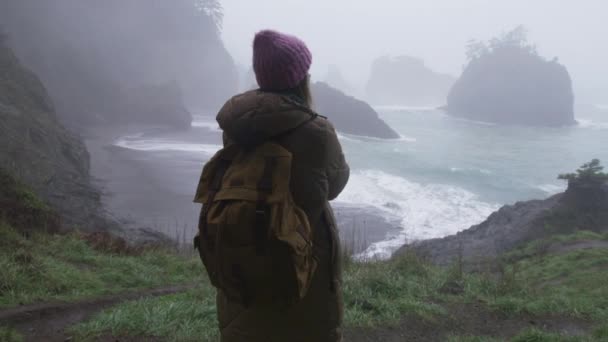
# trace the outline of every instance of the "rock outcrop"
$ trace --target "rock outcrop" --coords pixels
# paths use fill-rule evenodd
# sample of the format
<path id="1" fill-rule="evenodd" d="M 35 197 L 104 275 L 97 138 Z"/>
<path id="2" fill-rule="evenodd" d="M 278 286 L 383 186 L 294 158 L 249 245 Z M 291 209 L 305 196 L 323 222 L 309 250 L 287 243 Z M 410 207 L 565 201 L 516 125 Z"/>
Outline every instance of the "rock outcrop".
<path id="1" fill-rule="evenodd" d="M 447 101 L 447 112 L 454 116 L 481 121 L 504 124 L 515 124 L 539 126 L 559 126 L 575 124 L 574 113 L 574 98 L 571 78 L 566 68 L 555 59 L 549 61 L 539 56 L 533 46 L 528 45 L 521 33 L 514 31 L 501 38 L 493 40 L 488 44 L 477 43 L 470 46 L 469 56 L 470 60 L 463 73 L 450 91 Z"/>
<path id="2" fill-rule="evenodd" d="M 325 83 L 318 82 L 311 85 L 314 104 L 315 109 L 321 114 L 327 116 L 333 123 L 338 131 L 349 134 L 379 138 L 388 139 L 395 139 L 400 137 L 399 134 L 392 129 L 379 117 L 377 112 L 368 104 L 353 97 L 347 95 L 338 90 L 331 87 Z"/>
<path id="3" fill-rule="evenodd" d="M 371 75 L 366 87 L 367 98 L 374 104 L 381 105 L 431 106 L 436 106 L 444 104 L 448 93 L 455 80 L 452 76 L 435 72 L 426 66 L 421 59 L 408 56 L 390 57 L 386 56 L 378 59 L 372 65 Z"/>
<path id="4" fill-rule="evenodd" d="M 397 255 L 412 250 L 439 265 L 449 265 L 461 259 L 468 268 L 478 268 L 488 261 L 494 259 L 531 241 L 542 239 L 559 234 L 571 234 L 581 230 L 600 232 L 608 232 L 608 185 L 607 181 L 595 182 L 574 180 L 569 182 L 568 189 L 563 193 L 555 195 L 547 199 L 522 202 L 505 206 L 489 216 L 487 220 L 457 234 L 443 238 L 423 241 L 405 246 L 396 252 Z"/>
<path id="5" fill-rule="evenodd" d="M 62 126 L 57 119 L 53 105 L 42 84 L 36 76 L 21 65 L 16 57 L 4 42 L 0 42 L 0 164 L 6 174 L 13 175 L 26 184 L 63 217 L 66 225 L 95 229 L 95 224 L 101 224 L 99 193 L 91 186 L 89 176 L 89 156 L 82 141 Z M 3 176 L 6 187 L 15 185 L 8 176 Z"/>
<path id="6" fill-rule="evenodd" d="M 133 110 L 129 116 L 126 112 L 124 117 L 144 123 L 152 123 L 160 125 L 172 126 L 176 128 L 186 128 L 190 127 L 192 119 L 192 115 L 185 107 L 181 90 L 178 84 L 174 82 L 163 84 L 142 86 L 125 91 L 127 95 L 126 99 L 128 102 L 125 107 Z M 117 118 L 117 122 L 120 122 L 120 118 Z"/>

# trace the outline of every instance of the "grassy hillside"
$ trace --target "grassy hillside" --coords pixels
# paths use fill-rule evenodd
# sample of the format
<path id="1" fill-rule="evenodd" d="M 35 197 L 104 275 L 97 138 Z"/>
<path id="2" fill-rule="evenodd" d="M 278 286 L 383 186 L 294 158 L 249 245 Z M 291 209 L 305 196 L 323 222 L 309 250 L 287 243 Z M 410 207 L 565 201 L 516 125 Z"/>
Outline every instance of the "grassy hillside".
<path id="1" fill-rule="evenodd" d="M 574 235 L 562 236 L 532 243 L 500 260 L 488 261 L 488 272 L 472 274 L 463 272 L 457 262 L 451 269 L 431 266 L 411 253 L 390 261 L 365 263 L 347 262 L 344 278 L 346 341 L 390 340 L 390 335 L 398 332 L 404 336 L 456 341 L 599 341 L 608 339 L 608 289 L 605 285 L 608 281 L 608 234 L 581 232 Z M 201 287 L 181 294 L 124 303 L 102 313 L 87 322 L 73 328 L 78 340 L 87 340 L 100 336 L 147 336 L 172 341 L 214 341 L 217 337 L 215 317 L 214 292 L 208 284 L 202 283 Z"/>
<path id="2" fill-rule="evenodd" d="M 0 308 L 12 307 L 25 304 L 59 300 L 76 300 L 132 290 L 157 287 L 172 284 L 180 284 L 200 282 L 202 278 L 200 261 L 183 257 L 169 251 L 157 250 L 138 250 L 126 247 L 120 241 L 101 234 L 89 234 L 51 235 L 43 233 L 34 233 L 27 238 L 18 231 L 4 223 L 0 223 Z"/>

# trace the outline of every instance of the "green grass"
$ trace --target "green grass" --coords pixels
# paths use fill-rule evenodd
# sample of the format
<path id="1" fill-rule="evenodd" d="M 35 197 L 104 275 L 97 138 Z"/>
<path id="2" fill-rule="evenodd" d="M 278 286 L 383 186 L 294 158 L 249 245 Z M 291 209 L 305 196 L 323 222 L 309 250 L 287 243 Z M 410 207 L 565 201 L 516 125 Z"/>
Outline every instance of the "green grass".
<path id="1" fill-rule="evenodd" d="M 537 329 L 533 328 L 522 332 L 512 339 L 510 340 L 513 342 L 586 342 L 597 341 L 591 337 L 571 336 L 564 336 L 557 334 L 547 332 Z"/>
<path id="2" fill-rule="evenodd" d="M 0 326 L 0 341 L 5 342 L 19 342 L 23 341 L 23 339 L 21 335 L 17 332 L 10 328 Z"/>
<path id="3" fill-rule="evenodd" d="M 503 270 L 497 273 L 464 273 L 459 265 L 449 268 L 432 267 L 410 253 L 392 260 L 363 263 L 351 262 L 346 263 L 344 281 L 345 327 L 372 327 L 398 324 L 404 316 L 421 318 L 431 324 L 439 324 L 451 314 L 444 304 L 469 303 L 481 303 L 485 308 L 516 317 L 523 313 L 534 316 L 569 316 L 597 323 L 586 336 L 568 337 L 538 330 L 527 330 L 520 333 L 512 341 L 608 341 L 608 310 L 608 249 L 591 249 L 559 254 L 530 255 L 512 262 L 496 261 Z M 202 287 L 182 294 L 125 303 L 105 311 L 91 320 L 74 328 L 77 338 L 86 340 L 107 333 L 117 336 L 152 336 L 173 341 L 215 341 L 217 336 L 213 290 L 208 284 Z M 604 240 L 606 235 L 579 233 L 572 236 L 555 237 L 554 241 L 569 242 L 581 240 Z M 496 341 L 490 336 L 450 335 L 449 341 L 455 342 L 476 341 L 482 342 Z M 452 294 L 443 290 L 447 284 L 455 284 L 462 289 Z M 518 252 L 535 247 L 531 244 Z"/>
<path id="4" fill-rule="evenodd" d="M 0 308 L 53 300 L 75 300 L 131 290 L 157 287 L 172 284 L 179 284 L 200 282 L 202 278 L 202 267 L 199 260 L 192 258 L 184 258 L 168 251 L 154 250 L 143 252 L 139 255 L 119 255 L 94 250 L 76 235 L 51 235 L 40 233 L 26 238 L 6 224 L 0 223 Z"/>
<path id="5" fill-rule="evenodd" d="M 608 283 L 608 248 L 593 249 L 572 251 L 568 253 L 524 259 L 514 263 L 506 265 L 504 274 L 496 280 L 476 275 L 467 275 L 466 297 L 470 300 L 482 300 L 495 309 L 508 314 L 528 313 L 537 315 L 544 314 L 551 314 L 587 318 L 600 322 L 608 320 L 608 287 L 604 285 Z"/>
<path id="6" fill-rule="evenodd" d="M 442 285 L 448 274 L 443 270 L 430 267 L 421 262 L 418 258 L 412 255 L 407 256 L 389 262 L 379 261 L 364 263 L 349 263 L 345 270 L 343 282 L 345 313 L 345 325 L 350 326 L 365 326 L 370 327 L 379 324 L 393 324 L 398 323 L 405 313 L 422 317 L 423 319 L 430 320 L 446 313 L 441 307 L 428 301 Z"/>
<path id="7" fill-rule="evenodd" d="M 461 335 L 452 335 L 447 338 L 446 342 L 498 342 L 499 340 L 489 337 L 483 336 Z"/>
<path id="8" fill-rule="evenodd" d="M 110 333 L 114 336 L 146 336 L 161 337 L 171 341 L 217 341 L 218 331 L 216 318 L 215 297 L 215 291 L 208 285 L 184 293 L 157 298 L 128 302 L 110 310 L 105 311 L 89 322 L 76 326 L 72 331 L 79 340 L 92 340 L 101 335 Z"/>
<path id="9" fill-rule="evenodd" d="M 50 211 L 49 206 L 45 203 L 28 187 L 19 182 L 5 170 L 0 168 L 0 183 L 1 195 L 6 197 L 26 208 L 33 209 L 38 209 L 42 211 Z"/>
<path id="10" fill-rule="evenodd" d="M 595 338 L 603 340 L 608 341 L 608 322 L 606 323 L 604 323 L 596 328 L 593 333 L 593 335 Z"/>

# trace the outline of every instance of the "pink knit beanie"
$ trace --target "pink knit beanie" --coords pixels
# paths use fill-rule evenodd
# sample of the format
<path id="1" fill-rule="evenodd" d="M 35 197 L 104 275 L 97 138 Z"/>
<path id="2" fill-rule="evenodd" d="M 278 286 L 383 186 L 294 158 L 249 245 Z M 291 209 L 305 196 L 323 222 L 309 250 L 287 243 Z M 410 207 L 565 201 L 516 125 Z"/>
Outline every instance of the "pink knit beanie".
<path id="1" fill-rule="evenodd" d="M 304 42 L 297 37 L 270 30 L 264 30 L 257 33 L 254 39 L 253 46 L 253 66 L 258 84 L 262 90 L 275 91 L 287 90 L 296 87 L 300 82 L 306 78 L 312 62 L 312 57 L 311 53 Z"/>

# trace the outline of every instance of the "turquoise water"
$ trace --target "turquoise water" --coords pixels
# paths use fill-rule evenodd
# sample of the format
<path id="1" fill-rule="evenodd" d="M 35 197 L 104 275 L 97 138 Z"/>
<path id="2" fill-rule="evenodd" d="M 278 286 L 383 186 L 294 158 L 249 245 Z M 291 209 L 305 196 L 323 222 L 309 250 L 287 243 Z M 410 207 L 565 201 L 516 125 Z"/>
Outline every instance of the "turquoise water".
<path id="1" fill-rule="evenodd" d="M 566 183 L 556 178 L 559 173 L 571 172 L 583 163 L 597 157 L 608 163 L 608 111 L 593 108 L 586 113 L 580 113 L 580 124 L 574 127 L 548 128 L 501 126 L 452 118 L 437 110 L 405 109 L 380 110 L 381 117 L 403 136 L 399 141 L 384 141 L 343 135 L 342 142 L 353 171 L 353 176 L 348 187 L 338 200 L 351 205 L 365 204 L 401 220 L 402 232 L 374 245 L 368 252 L 372 255 L 381 254 L 399 247 L 407 240 L 440 237 L 457 232 L 481 221 L 502 205 L 524 200 L 545 198 L 565 189 Z"/>
<path id="2" fill-rule="evenodd" d="M 409 240 L 440 237 L 458 232 L 482 221 L 492 212 L 502 205 L 524 200 L 545 198 L 565 189 L 565 183 L 557 179 L 558 174 L 572 171 L 585 162 L 597 157 L 608 164 L 608 108 L 590 106 L 577 112 L 578 126 L 558 128 L 543 128 L 495 125 L 456 119 L 432 109 L 378 108 L 381 117 L 403 137 L 398 140 L 384 140 L 340 134 L 341 143 L 353 171 L 348 186 L 333 205 L 338 208 L 356 208 L 364 212 L 372 212 L 400 225 L 397 232 L 390 232 L 383 241 L 376 242 L 365 252 L 369 256 L 386 256 Z M 117 141 L 117 145 L 127 148 L 184 160 L 206 160 L 219 148 L 220 134 L 212 116 L 198 116 L 189 134 L 153 136 L 130 136 Z M 166 180 L 175 183 L 174 188 L 190 193 L 198 178 L 201 164 L 197 162 L 190 168 L 181 168 L 173 175 L 168 174 Z"/>

